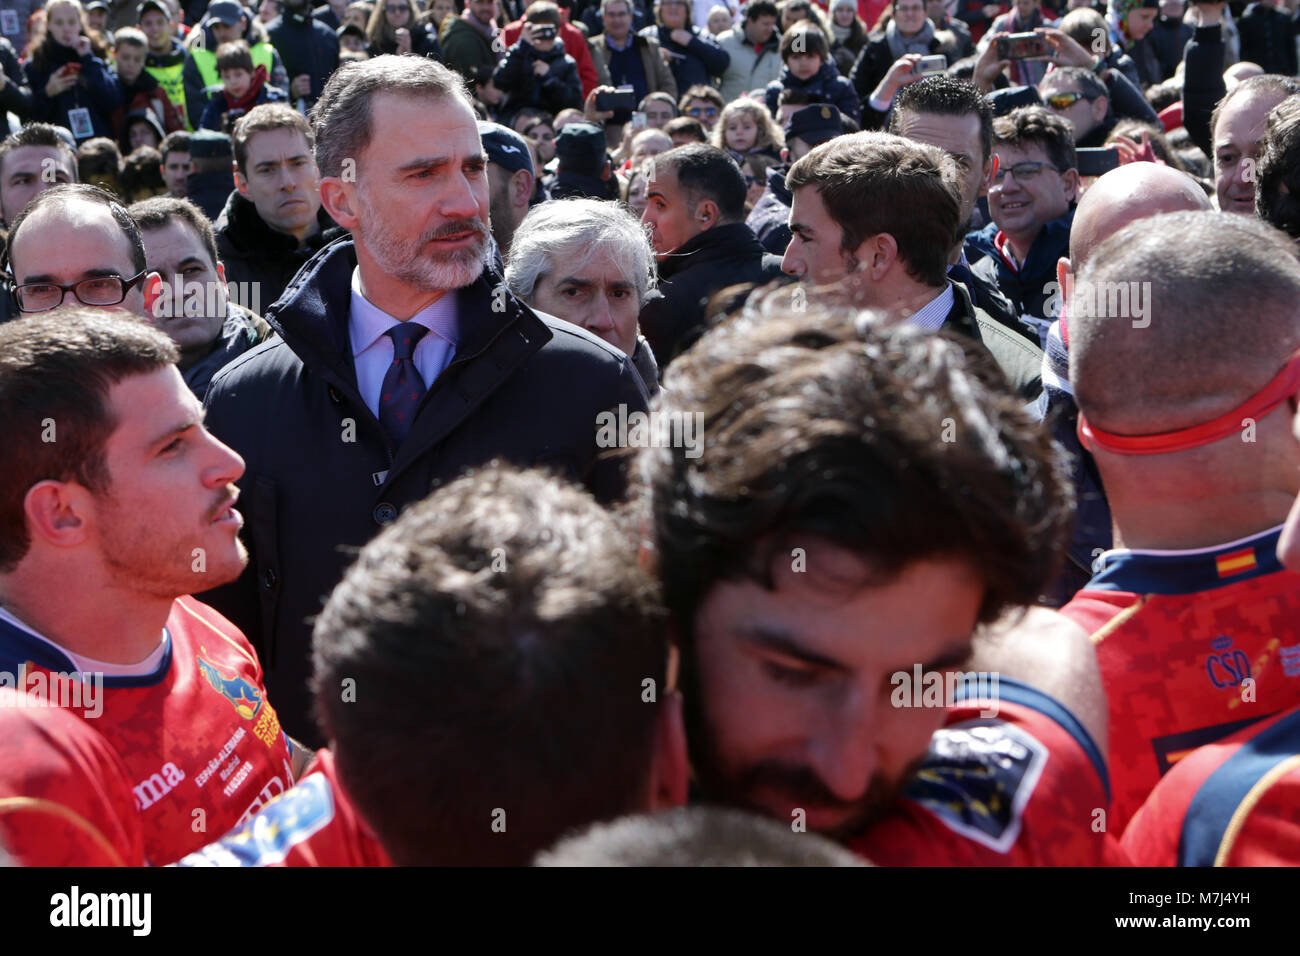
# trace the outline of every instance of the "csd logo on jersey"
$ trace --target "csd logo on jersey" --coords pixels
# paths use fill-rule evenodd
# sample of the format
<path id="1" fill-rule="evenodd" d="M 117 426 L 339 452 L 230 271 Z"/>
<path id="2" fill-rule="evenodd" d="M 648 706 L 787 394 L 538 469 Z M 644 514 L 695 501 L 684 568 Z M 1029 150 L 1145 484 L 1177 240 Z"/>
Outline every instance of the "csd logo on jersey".
<path id="1" fill-rule="evenodd" d="M 260 691 L 236 673 L 228 677 L 220 666 L 198 656 L 197 660 L 199 668 L 213 689 L 230 701 L 239 715 L 245 719 L 252 719 L 262 707 L 262 699 Z"/>

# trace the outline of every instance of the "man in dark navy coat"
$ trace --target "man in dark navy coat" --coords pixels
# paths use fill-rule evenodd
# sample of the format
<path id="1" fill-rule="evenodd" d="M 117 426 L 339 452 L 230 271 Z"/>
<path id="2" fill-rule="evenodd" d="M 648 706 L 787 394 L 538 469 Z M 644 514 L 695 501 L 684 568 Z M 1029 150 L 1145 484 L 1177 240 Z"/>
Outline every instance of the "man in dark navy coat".
<path id="1" fill-rule="evenodd" d="M 288 732 L 317 743 L 308 686 L 311 621 L 350 561 L 350 554 L 432 488 L 494 458 L 547 467 L 584 484 L 603 501 L 618 498 L 625 487 L 624 464 L 617 450 L 598 447 L 598 416 L 646 410 L 645 388 L 627 356 L 576 326 L 534 312 L 510 295 L 496 274 L 484 271 L 490 248 L 487 159 L 459 76 L 431 59 L 387 56 L 343 66 L 330 80 L 313 115 L 323 206 L 353 237 L 331 243 L 306 264 L 265 317 L 279 334 L 216 374 L 207 396 L 208 426 L 246 459 L 239 508 L 245 516 L 244 540 L 253 557 L 242 579 L 204 597 L 245 631 L 261 655 L 269 693 Z"/>

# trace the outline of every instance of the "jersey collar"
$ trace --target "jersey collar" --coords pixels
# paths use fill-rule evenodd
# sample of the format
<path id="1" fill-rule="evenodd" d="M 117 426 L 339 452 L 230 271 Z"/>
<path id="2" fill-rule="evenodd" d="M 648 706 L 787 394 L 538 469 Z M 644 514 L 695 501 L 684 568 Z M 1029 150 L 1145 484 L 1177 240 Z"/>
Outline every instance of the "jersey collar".
<path id="1" fill-rule="evenodd" d="M 1094 575 L 1086 590 L 1120 591 L 1141 594 L 1182 595 L 1215 589 L 1283 570 L 1275 552 L 1282 529 L 1280 525 L 1265 532 L 1211 548 L 1181 551 L 1151 551 L 1118 549 L 1104 552 L 1094 564 Z"/>

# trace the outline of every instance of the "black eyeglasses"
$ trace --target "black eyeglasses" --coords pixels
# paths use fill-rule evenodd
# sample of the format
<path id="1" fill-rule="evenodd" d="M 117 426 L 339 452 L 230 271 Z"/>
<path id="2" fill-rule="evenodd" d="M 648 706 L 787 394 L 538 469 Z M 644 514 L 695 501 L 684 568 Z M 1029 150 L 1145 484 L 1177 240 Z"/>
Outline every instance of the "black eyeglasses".
<path id="1" fill-rule="evenodd" d="M 1024 161 L 1005 167 L 1000 167 L 993 177 L 993 188 L 1001 188 L 1007 175 L 1013 175 L 1018 183 L 1024 184 L 1037 178 L 1044 168 L 1059 172 L 1059 168 L 1050 162 L 1038 161 Z"/>
<path id="2" fill-rule="evenodd" d="M 47 282 L 28 283 L 16 286 L 12 292 L 18 309 L 26 314 L 48 311 L 60 306 L 68 292 L 72 292 L 77 300 L 84 305 L 102 307 L 120 304 L 125 298 L 128 291 L 142 281 L 147 274 L 147 269 L 128 279 L 115 275 L 91 277 L 69 285 Z"/>

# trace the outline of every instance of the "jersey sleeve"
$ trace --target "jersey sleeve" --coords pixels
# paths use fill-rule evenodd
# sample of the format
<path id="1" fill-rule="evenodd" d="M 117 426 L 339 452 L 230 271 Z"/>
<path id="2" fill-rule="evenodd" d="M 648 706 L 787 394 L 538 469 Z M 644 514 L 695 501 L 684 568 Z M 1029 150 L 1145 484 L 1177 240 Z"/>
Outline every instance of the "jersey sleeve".
<path id="1" fill-rule="evenodd" d="M 852 848 L 880 865 L 1112 865 L 1127 862 L 1116 841 L 1105 830 L 1110 787 L 1102 754 L 1080 721 L 1055 699 L 1026 685 L 1002 677 L 992 695 L 969 699 L 950 709 L 948 724 L 933 736 L 927 757 L 904 791 L 902 801 L 890 817 L 871 828 Z"/>
<path id="2" fill-rule="evenodd" d="M 1300 862 L 1300 709 L 1294 709 L 1218 742 L 1199 748 L 1164 777 L 1124 831 L 1122 846 L 1136 864 L 1147 866 L 1293 866 Z"/>
<path id="3" fill-rule="evenodd" d="M 6 690 L 0 690 L 0 844 L 23 866 L 140 866 L 144 861 L 142 833 L 126 769 L 106 741 L 79 718 L 61 710 L 31 703 Z"/>

